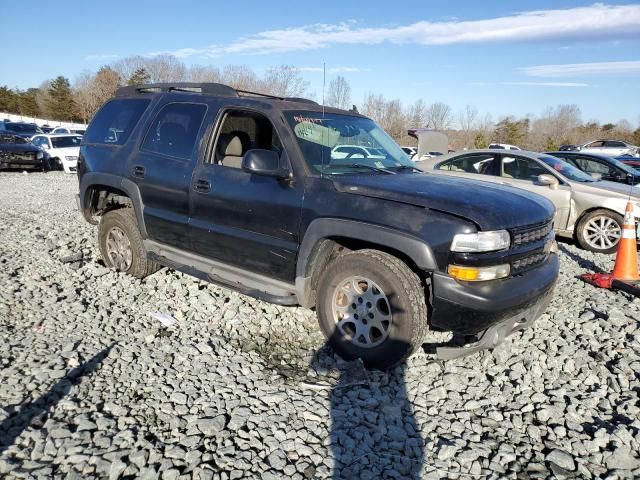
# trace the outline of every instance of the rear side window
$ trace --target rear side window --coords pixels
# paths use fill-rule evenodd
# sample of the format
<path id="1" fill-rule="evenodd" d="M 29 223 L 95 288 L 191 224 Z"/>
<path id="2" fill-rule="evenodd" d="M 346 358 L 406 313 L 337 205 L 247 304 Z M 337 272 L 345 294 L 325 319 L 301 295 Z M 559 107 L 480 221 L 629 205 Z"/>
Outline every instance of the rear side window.
<path id="1" fill-rule="evenodd" d="M 142 149 L 153 152 L 183 159 L 190 159 L 198 137 L 198 133 L 207 110 L 207 106 L 203 104 L 183 103 L 171 103 L 163 107 L 150 126 L 143 144 Z"/>
<path id="2" fill-rule="evenodd" d="M 110 101 L 101 108 L 92 121 L 84 137 L 85 144 L 99 144 L 122 145 L 127 141 L 138 121 L 150 103 L 150 99 L 116 99 Z"/>

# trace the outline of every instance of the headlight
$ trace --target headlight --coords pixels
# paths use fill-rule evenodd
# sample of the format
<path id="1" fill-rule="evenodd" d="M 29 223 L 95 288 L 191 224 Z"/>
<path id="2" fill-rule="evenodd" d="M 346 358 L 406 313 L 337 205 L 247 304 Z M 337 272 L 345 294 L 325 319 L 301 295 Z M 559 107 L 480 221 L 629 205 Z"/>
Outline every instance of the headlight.
<path id="1" fill-rule="evenodd" d="M 38 153 L 37 151 L 36 159 L 38 159 L 38 160 L 43 158 L 44 156 L 43 152 L 39 151 Z"/>
<path id="2" fill-rule="evenodd" d="M 467 281 L 482 281 L 493 280 L 507 277 L 510 272 L 510 264 L 503 264 L 501 265 L 486 267 L 476 267 L 453 265 L 449 265 L 447 270 L 450 275 L 458 280 Z"/>
<path id="3" fill-rule="evenodd" d="M 487 252 L 500 250 L 509 248 L 510 244 L 510 234 L 505 230 L 481 232 L 467 234 L 458 234 L 454 236 L 450 249 L 454 252 Z"/>

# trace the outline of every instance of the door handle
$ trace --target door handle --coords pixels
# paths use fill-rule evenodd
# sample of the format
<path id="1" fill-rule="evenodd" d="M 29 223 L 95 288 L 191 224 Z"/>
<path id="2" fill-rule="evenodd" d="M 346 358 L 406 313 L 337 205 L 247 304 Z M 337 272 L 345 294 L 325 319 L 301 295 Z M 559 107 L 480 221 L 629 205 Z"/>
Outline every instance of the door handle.
<path id="1" fill-rule="evenodd" d="M 206 193 L 210 192 L 211 188 L 211 185 L 209 181 L 202 179 L 197 179 L 194 185 L 194 190 L 197 192 L 202 193 Z"/>
<path id="2" fill-rule="evenodd" d="M 134 166 L 133 170 L 133 174 L 135 177 L 144 178 L 145 174 L 145 168 L 142 166 Z"/>

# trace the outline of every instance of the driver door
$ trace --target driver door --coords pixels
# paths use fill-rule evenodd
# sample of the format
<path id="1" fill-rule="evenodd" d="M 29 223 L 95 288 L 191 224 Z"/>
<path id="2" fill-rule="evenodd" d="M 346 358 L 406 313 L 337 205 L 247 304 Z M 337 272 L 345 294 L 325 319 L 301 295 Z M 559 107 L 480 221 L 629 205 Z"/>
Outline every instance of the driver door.
<path id="1" fill-rule="evenodd" d="M 501 155 L 500 170 L 500 176 L 503 184 L 526 190 L 540 195 L 551 201 L 554 205 L 556 209 L 554 220 L 554 227 L 557 231 L 566 229 L 569 217 L 571 204 L 571 187 L 566 184 L 541 163 L 533 159 L 516 155 L 510 153 Z M 559 184 L 556 189 L 546 185 L 542 185 L 538 180 L 538 175 L 544 174 L 553 176 L 558 180 Z"/>

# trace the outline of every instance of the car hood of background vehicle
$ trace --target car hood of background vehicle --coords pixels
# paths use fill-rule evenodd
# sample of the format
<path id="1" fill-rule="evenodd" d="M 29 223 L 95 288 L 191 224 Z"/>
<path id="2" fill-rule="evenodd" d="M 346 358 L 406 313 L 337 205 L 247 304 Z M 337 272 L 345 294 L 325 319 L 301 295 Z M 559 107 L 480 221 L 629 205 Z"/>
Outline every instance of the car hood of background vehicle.
<path id="1" fill-rule="evenodd" d="M 541 223 L 552 219 L 554 212 L 553 204 L 541 196 L 521 189 L 475 180 L 429 174 L 400 174 L 394 175 L 351 175 L 334 179 L 336 188 L 342 192 L 378 198 L 420 206 L 462 217 L 475 223 L 484 231 L 504 229 Z"/>
<path id="2" fill-rule="evenodd" d="M 27 144 L 0 144 L 0 150 L 4 151 L 19 152 L 29 152 L 40 151 L 39 148 L 31 144 L 25 143 Z"/>

